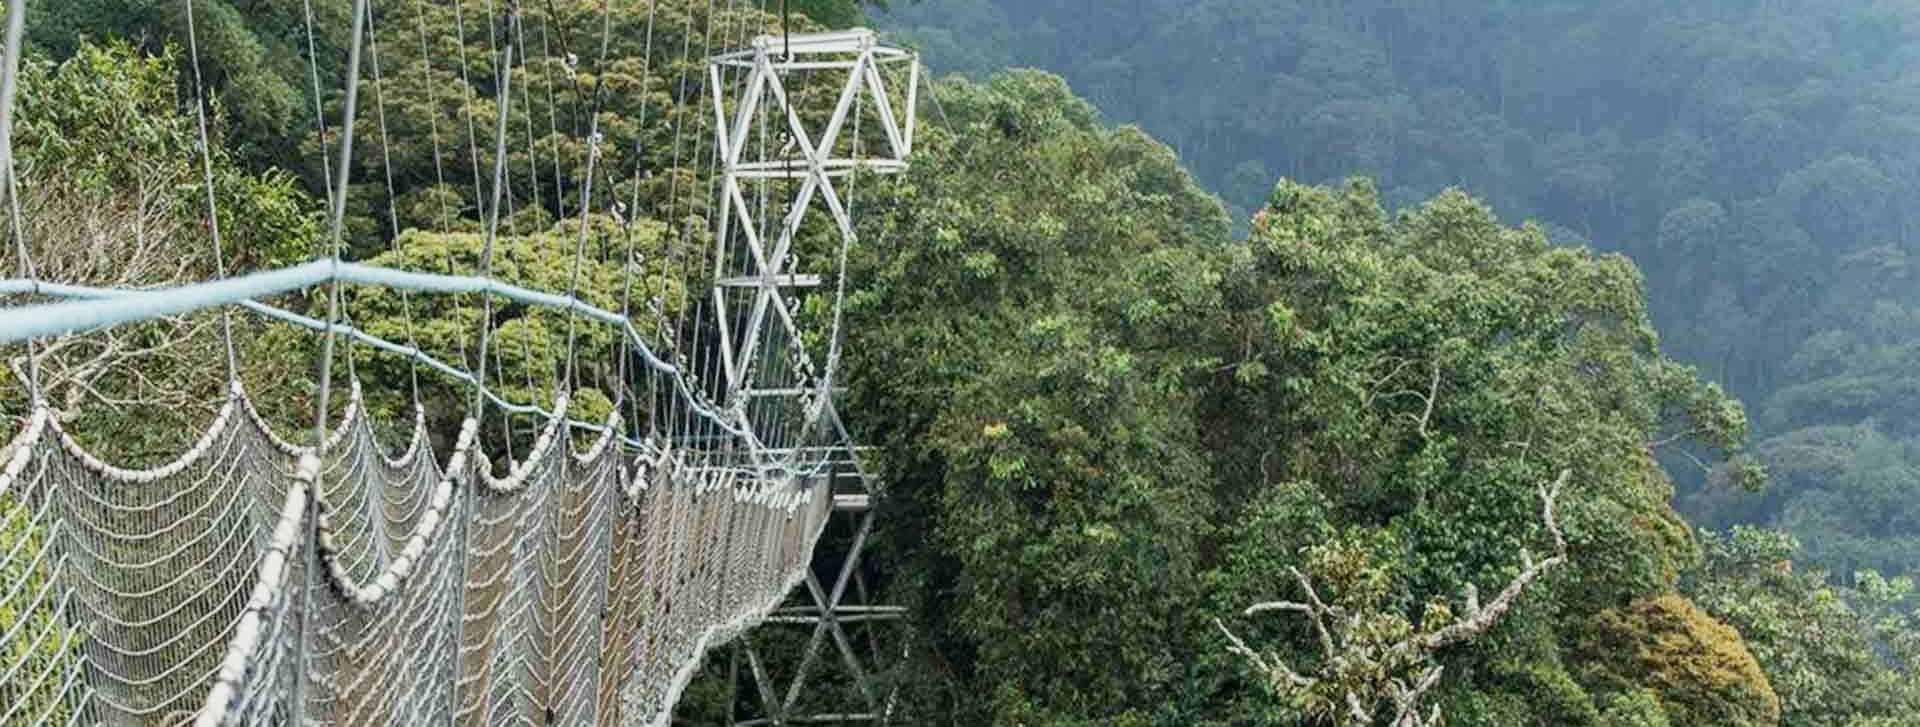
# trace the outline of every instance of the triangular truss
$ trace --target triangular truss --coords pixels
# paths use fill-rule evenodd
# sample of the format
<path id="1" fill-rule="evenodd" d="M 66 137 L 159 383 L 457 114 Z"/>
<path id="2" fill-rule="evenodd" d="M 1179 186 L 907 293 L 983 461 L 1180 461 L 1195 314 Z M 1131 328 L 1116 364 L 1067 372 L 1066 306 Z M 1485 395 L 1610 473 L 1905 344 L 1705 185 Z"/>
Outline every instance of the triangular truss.
<path id="1" fill-rule="evenodd" d="M 754 691 L 748 699 L 729 698 L 729 723 L 734 727 L 786 726 L 829 722 L 887 724 L 898 717 L 899 687 L 874 677 L 892 661 L 882 650 L 883 632 L 896 639 L 906 635 L 897 628 L 906 614 L 903 607 L 873 603 L 866 581 L 866 545 L 874 523 L 876 483 L 831 402 L 825 415 L 841 444 L 840 454 L 823 476 L 832 486 L 835 515 L 844 517 L 845 529 L 829 528 L 847 540 L 843 554 L 838 547 L 817 550 L 815 561 L 803 580 L 805 587 L 767 617 L 762 632 L 781 625 L 804 630 L 808 635 L 799 651 L 774 654 L 791 669 L 778 674 L 752 634 L 746 634 L 735 644 L 728 684 L 738 690 L 744 675 Z M 837 659 L 824 659 L 829 642 Z M 831 583 L 820 578 L 822 573 L 832 575 Z M 739 674 L 743 661 L 749 673 Z"/>
<path id="2" fill-rule="evenodd" d="M 828 271 L 836 283 L 844 273 L 845 250 L 855 239 L 853 220 L 842 186 L 856 173 L 895 174 L 904 170 L 913 145 L 919 66 L 911 52 L 881 45 L 872 30 L 756 37 L 751 48 L 713 57 L 708 65 L 712 83 L 718 90 L 729 73 L 747 73 L 736 99 L 714 93 L 715 139 L 721 158 L 721 214 L 716 227 L 714 304 L 729 405 L 740 406 L 757 397 L 793 397 L 807 400 L 805 421 L 815 421 L 830 392 L 821 390 L 838 364 L 838 335 L 828 334 L 823 372 L 796 319 L 796 299 L 802 290 L 823 287 Z M 794 243 L 816 202 L 825 207 L 838 234 L 839 249 L 829 265 L 799 270 Z M 831 116 L 811 130 L 802 107 L 790 98 L 789 80 L 797 74 L 840 83 Z M 776 229 L 769 229 L 767 189 L 786 190 L 797 184 Z M 863 110 L 884 137 L 869 154 L 861 152 L 858 136 Z M 890 95 L 886 67 L 905 64 L 905 103 L 897 107 Z M 764 358 L 784 353 L 762 349 L 782 344 L 787 348 L 784 367 L 763 364 Z M 841 296 L 837 289 L 832 303 L 835 329 L 840 316 Z M 767 146 L 769 136 L 783 140 L 776 148 Z M 750 188 L 759 190 L 757 203 L 750 200 Z"/>
<path id="3" fill-rule="evenodd" d="M 811 569 L 788 605 L 770 614 L 767 622 L 804 627 L 807 637 L 789 674 L 775 674 L 747 635 L 737 643 L 731 684 L 738 687 L 742 655 L 758 699 L 747 700 L 760 717 L 731 720 L 739 726 L 804 724 L 821 721 L 887 723 L 896 697 L 873 680 L 874 667 L 882 665 L 878 627 L 901 619 L 904 609 L 869 603 L 862 558 L 873 523 L 874 481 L 835 407 L 830 385 L 838 365 L 846 254 L 856 239 L 852 192 L 856 175 L 902 173 L 913 148 L 920 65 L 911 52 L 881 45 L 872 30 L 757 37 L 749 48 L 709 59 L 711 86 L 735 92 L 713 94 L 715 141 L 721 163 L 712 294 L 728 407 L 738 408 L 763 441 L 800 450 L 831 452 L 816 478 L 832 487 L 835 512 L 845 518 L 848 542 L 844 556 L 823 555 L 814 563 L 830 580 Z M 806 326 L 797 314 L 798 302 L 831 282 L 832 327 L 814 338 L 826 351 L 808 350 Z M 836 663 L 855 709 L 821 711 L 820 696 L 837 693 L 822 684 Z M 832 250 L 822 248 L 820 226 L 806 227 L 810 214 L 822 208 L 829 217 Z M 834 94 L 831 114 L 804 113 L 821 107 L 794 97 L 823 91 Z M 797 261 L 799 245 L 811 245 L 806 268 Z M 794 417 L 803 425 L 798 436 L 785 436 Z M 838 659 L 825 657 L 829 642 Z M 903 104 L 892 96 L 904 89 Z"/>

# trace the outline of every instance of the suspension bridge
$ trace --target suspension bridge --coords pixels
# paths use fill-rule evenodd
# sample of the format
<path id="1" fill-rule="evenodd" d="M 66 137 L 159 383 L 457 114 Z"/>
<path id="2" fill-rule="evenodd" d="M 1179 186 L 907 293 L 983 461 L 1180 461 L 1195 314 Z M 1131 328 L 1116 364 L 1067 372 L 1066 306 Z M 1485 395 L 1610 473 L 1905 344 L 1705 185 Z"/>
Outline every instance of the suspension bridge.
<path id="1" fill-rule="evenodd" d="M 916 57 L 864 30 L 790 34 L 767 20 L 727 24 L 708 2 L 704 29 L 687 13 L 677 69 L 652 68 L 656 3 L 647 3 L 645 84 L 655 82 L 700 113 L 656 115 L 673 130 L 668 168 L 603 169 L 598 86 L 582 133 L 584 181 L 565 197 L 573 215 L 570 288 L 542 291 L 494 275 L 495 250 L 512 232 L 512 206 L 542 191 L 514 188 L 512 109 L 533 55 L 515 2 L 465 9 L 488 31 L 494 127 L 467 130 L 481 249 L 475 271 L 407 269 L 346 259 L 348 197 L 369 184 L 355 124 L 377 123 L 393 246 L 404 244 L 394 197 L 376 22 L 404 19 L 409 0 L 353 0 L 335 136 L 326 135 L 318 66 L 310 59 L 327 181 L 327 248 L 314 261 L 229 275 L 194 0 L 183 0 L 213 279 L 161 287 L 95 285 L 36 277 L 19 197 L 35 178 L 15 171 L 14 120 L 28 1 L 8 2 L 0 101 L 0 157 L 18 272 L 0 283 L 0 336 L 27 391 L 23 416 L 0 450 L 0 725 L 584 725 L 664 725 L 707 652 L 765 621 L 802 618 L 780 605 L 802 585 L 814 598 L 808 663 L 827 634 L 852 655 L 833 614 L 855 573 L 845 567 L 828 587 L 812 573 L 815 547 L 835 511 L 861 513 L 852 560 L 871 526 L 869 477 L 833 399 L 843 351 L 848 248 L 856 242 L 857 185 L 905 170 L 913 151 L 921 73 Z M 59 341 L 192 318 L 212 321 L 226 383 L 216 412 L 184 450 L 151 467 L 128 466 L 126 453 L 79 436 L 42 386 L 44 353 Z M 320 360 L 287 364 L 290 375 L 314 372 L 310 422 L 291 429 L 265 411 L 285 404 L 246 382 L 247 332 L 264 325 L 305 332 Z M 553 370 L 525 374 L 535 399 L 511 396 L 498 361 L 505 311 L 542 311 L 565 324 L 565 352 Z M 453 354 L 414 338 L 431 298 L 466 300 L 480 314 Z M 397 295 L 407 318 L 403 341 L 355 325 L 352 303 L 365 290 Z M 622 271 L 618 309 L 593 303 L 581 285 L 590 240 Z M 631 245 L 606 252 L 644 214 L 666 222 L 667 260 L 643 260 Z M 370 392 L 355 360 L 405 361 L 408 392 Z M 666 209 L 644 209 L 634 179 L 672 179 Z M 430 132 L 436 166 L 460 135 L 453 123 Z M 410 401 L 402 421 L 381 421 L 375 395 Z M 799 679 L 784 701 L 760 687 L 773 723 L 792 709 Z M 612 401 L 604 416 L 580 414 L 589 387 Z M 597 58 L 565 67 L 607 68 L 605 36 Z M 441 45 L 420 22 L 421 51 Z M 633 196 L 614 198 L 622 174 Z M 529 130 L 521 154 L 538 155 Z"/>

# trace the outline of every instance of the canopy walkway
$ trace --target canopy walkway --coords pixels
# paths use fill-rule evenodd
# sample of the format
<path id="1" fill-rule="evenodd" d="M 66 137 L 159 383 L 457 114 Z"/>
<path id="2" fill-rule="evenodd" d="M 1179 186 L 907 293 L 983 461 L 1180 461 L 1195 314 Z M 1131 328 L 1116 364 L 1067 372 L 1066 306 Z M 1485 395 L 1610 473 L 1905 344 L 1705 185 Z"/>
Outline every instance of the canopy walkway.
<path id="1" fill-rule="evenodd" d="M 345 260 L 343 218 L 352 188 L 363 54 L 379 76 L 375 2 L 355 0 L 338 141 L 327 155 L 330 253 L 304 264 L 228 277 L 223 263 L 192 0 L 179 0 L 187 15 L 216 279 L 165 288 L 116 288 L 37 278 L 23 237 L 12 129 L 27 1 L 8 2 L 4 76 L 0 76 L 0 154 L 20 271 L 0 284 L 0 338 L 29 390 L 28 414 L 0 451 L 0 725 L 521 724 L 664 725 L 707 650 L 768 619 L 809 573 L 814 546 L 835 506 L 867 508 L 866 496 L 833 487 L 859 465 L 833 399 L 842 351 L 847 249 L 855 240 L 853 187 L 861 176 L 902 172 L 913 149 L 919 69 L 913 54 L 883 45 L 869 30 L 784 35 L 765 28 L 733 49 L 707 55 L 704 79 L 680 77 L 675 96 L 710 109 L 691 130 L 673 122 L 675 168 L 631 172 L 689 177 L 707 212 L 679 225 L 671 208 L 658 214 L 695 254 L 681 256 L 678 303 L 634 295 L 642 262 L 627 248 L 619 311 L 588 302 L 579 272 L 595 218 L 648 212 L 593 188 L 602 136 L 595 116 L 585 136 L 586 187 L 572 191 L 578 217 L 571 290 L 535 290 L 498 279 L 489 270 L 510 189 L 508 116 L 526 51 L 514 2 L 499 9 L 497 60 L 491 185 L 476 189 L 485 244 L 476 275 L 401 269 Z M 223 403 L 189 448 L 156 467 L 126 467 L 122 451 L 82 443 L 40 386 L 40 353 L 53 341 L 192 316 L 217 316 L 227 381 Z M 246 349 L 233 341 L 243 316 L 317 337 L 316 387 L 312 431 L 278 428 L 240 374 Z M 565 317 L 566 362 L 530 387 L 551 395 L 515 400 L 488 365 L 499 309 L 512 306 Z M 435 295 L 475 300 L 483 312 L 459 355 L 450 357 L 412 340 L 412 307 Z M 404 360 L 412 373 L 411 422 L 379 421 L 354 353 Z M 342 289 L 389 291 L 409 308 L 405 342 L 354 325 Z M 577 413 L 590 358 L 613 405 L 605 417 Z M 810 108 L 788 90 L 796 74 L 839 90 Z M 420 390 L 436 385 L 459 392 L 464 412 L 433 412 Z M 530 422 L 531 445 L 512 451 L 514 417 Z M 611 332 L 609 348 L 575 345 L 588 329 Z M 804 240 L 830 239 L 829 254 L 799 255 Z M 386 108 L 377 109 L 384 157 Z M 826 314 L 802 316 L 803 301 Z M 434 419 L 460 423 L 432 432 Z"/>

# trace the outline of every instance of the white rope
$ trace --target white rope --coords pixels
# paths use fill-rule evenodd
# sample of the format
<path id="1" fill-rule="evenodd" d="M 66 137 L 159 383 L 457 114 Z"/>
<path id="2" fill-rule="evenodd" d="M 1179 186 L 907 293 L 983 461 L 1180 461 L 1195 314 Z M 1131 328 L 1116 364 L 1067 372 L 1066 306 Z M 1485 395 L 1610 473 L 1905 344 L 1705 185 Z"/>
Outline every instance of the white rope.
<path id="1" fill-rule="evenodd" d="M 0 469 L 0 496 L 4 496 L 32 459 L 34 452 L 33 447 L 38 441 L 50 418 L 50 410 L 43 406 L 36 406 L 28 417 L 27 425 L 0 452 L 8 452 L 4 469 Z"/>
<path id="2" fill-rule="evenodd" d="M 419 291 L 494 296 L 568 311 L 567 369 L 531 448 L 496 477 L 481 441 L 485 371 L 466 373 L 478 391 L 443 469 L 434 459 L 425 411 L 415 398 L 412 434 L 392 455 L 380 445 L 349 358 L 349 401 L 336 427 L 321 404 L 310 447 L 281 437 L 235 378 L 218 413 L 182 455 L 152 469 L 126 469 L 78 444 L 47 406 L 36 405 L 0 454 L 0 605 L 19 615 L 0 636 L 0 724 L 108 723 L 283 724 L 294 718 L 321 724 L 664 724 L 706 650 L 762 620 L 806 574 L 812 550 L 833 504 L 815 469 L 775 466 L 810 454 L 768 454 L 744 413 L 715 410 L 700 381 L 716 362 L 697 344 L 708 322 L 681 302 L 669 337 L 678 366 L 654 359 L 630 320 L 634 253 L 628 252 L 621 312 L 599 310 L 569 296 L 538 293 L 484 278 L 510 188 L 503 172 L 513 56 L 525 35 L 511 9 L 499 52 L 495 172 L 480 279 L 427 276 L 343 263 L 337 254 L 312 265 L 164 292 L 105 294 L 78 303 L 0 311 L 0 330 L 39 330 L 50 323 L 27 318 L 57 310 L 100 321 L 239 304 L 261 312 L 276 310 L 250 299 L 314 284 L 356 283 Z M 650 380 L 674 387 L 665 438 L 627 439 L 620 402 L 601 424 L 569 422 L 577 355 L 571 328 L 576 317 L 617 327 L 624 355 L 639 354 Z M 414 345 L 391 344 L 345 325 L 280 313 L 271 316 L 438 367 Z M 679 183 L 695 193 L 706 156 L 704 137 L 682 150 L 680 111 L 668 210 L 679 209 Z M 596 184 L 592 150 L 581 183 L 574 265 L 581 267 Z M 671 219 L 676 262 L 684 276 L 728 271 L 723 258 L 709 271 L 686 250 L 692 227 Z M 346 130 L 330 206 L 336 247 L 352 155 Z M 703 48 L 747 31 L 729 0 L 724 23 L 709 6 Z M 377 43 L 369 43 L 384 156 L 389 154 Z M 356 45 L 374 34 L 372 7 L 356 0 Z M 696 93 L 683 82 L 674 92 L 683 98 L 727 93 L 723 73 Z M 578 98 L 589 140 L 598 133 L 597 107 Z M 22 290 L 95 295 L 28 279 Z M 583 451 L 574 451 L 572 427 L 599 432 Z M 428 72 L 424 2 L 416 2 Z M 714 444 L 725 438 L 742 446 L 746 459 Z M 478 361 L 487 361 L 489 328 L 482 327 Z M 691 51 L 694 16 L 690 12 L 682 55 Z M 343 129 L 351 129 L 353 69 Z M 388 227 L 399 229 L 391 190 Z"/>
<path id="3" fill-rule="evenodd" d="M 311 447 L 294 456 L 273 444 L 237 386 L 228 405 L 188 454 L 154 470 L 125 470 L 41 433 L 58 427 L 43 413 L 12 439 L 0 474 L 11 496 L 25 474 L 53 475 L 33 491 L 70 493 L 70 498 L 36 509 L 47 528 L 75 534 L 45 548 L 0 552 L 0 563 L 46 564 L 76 558 L 92 567 L 63 569 L 58 581 L 0 588 L 10 603 L 26 597 L 57 617 L 72 592 L 96 626 L 91 637 L 40 628 L 0 636 L 6 643 L 82 643 L 98 657 L 72 685 L 58 680 L 70 670 L 58 664 L 0 661 L 0 672 L 53 675 L 30 681 L 42 692 L 77 693 L 91 688 L 90 707 L 145 719 L 182 711 L 181 699 L 202 699 L 196 724 L 252 723 L 292 706 L 269 693 L 284 693 L 295 632 L 306 622 L 315 640 L 304 671 L 313 718 L 347 724 L 385 724 L 460 712 L 491 725 L 518 722 L 533 702 L 572 723 L 617 707 L 630 723 L 659 724 L 702 651 L 761 618 L 802 575 L 812 530 L 793 521 L 800 503 L 829 503 L 825 490 L 758 481 L 756 473 L 695 463 L 683 452 L 616 450 L 617 437 L 605 434 L 582 453 L 568 449 L 555 416 L 526 460 L 483 488 L 472 504 L 473 548 L 462 570 L 450 546 L 461 541 L 457 480 L 483 474 L 475 420 L 466 419 L 445 473 L 420 457 L 426 438 L 417 430 L 399 456 L 389 458 L 373 442 L 366 416 L 356 413 L 324 457 Z M 302 611 L 296 552 L 306 510 L 324 498 L 317 540 L 329 585 Z M 471 631 L 460 650 L 471 668 L 454 677 L 454 646 L 435 625 L 451 618 L 455 593 L 470 594 L 461 617 Z M 278 498 L 272 533 L 262 533 L 227 508 Z M 633 593 L 636 578 L 665 584 L 661 600 L 641 609 L 612 607 L 616 595 Z M 672 558 L 658 561 L 617 535 L 650 528 Z M 116 588 L 116 580 L 142 571 L 158 576 L 133 589 Z M 465 686 L 459 706 L 446 688 L 457 680 Z M 193 529 L 195 522 L 232 523 L 234 528 Z M 122 523 L 152 522 L 151 528 L 120 531 Z M 825 509 L 815 508 L 807 524 L 824 522 Z M 400 524 L 394 536 L 381 535 L 386 521 Z M 635 629 L 651 630 L 652 638 L 635 642 Z M 657 531 L 671 511 L 671 532 Z M 617 461 L 635 462 L 624 476 Z"/>
<path id="4" fill-rule="evenodd" d="M 265 557 L 261 560 L 255 586 L 249 597 L 244 614 L 234 630 L 217 678 L 195 720 L 195 727 L 216 727 L 223 723 L 241 681 L 260 646 L 261 614 L 283 597 L 289 559 L 300 540 L 299 524 L 306 510 L 309 489 L 318 473 L 319 459 L 309 454 L 300 460 L 293 484 L 280 511 Z"/>
<path id="5" fill-rule="evenodd" d="M 509 468 L 508 475 L 496 479 L 491 473 L 491 467 L 482 455 L 478 469 L 479 479 L 490 492 L 497 494 L 513 494 L 524 490 L 535 467 L 547 461 L 555 448 L 561 446 L 564 440 L 562 436 L 564 418 L 569 401 L 563 394 L 554 405 L 555 415 L 541 431 L 531 448 L 525 461 Z"/>
<path id="6" fill-rule="evenodd" d="M 318 515 L 318 543 L 320 559 L 333 586 L 349 597 L 355 605 L 365 608 L 378 605 L 386 594 L 396 591 L 411 576 L 415 562 L 420 560 L 442 521 L 446 517 L 453 498 L 456 473 L 464 472 L 466 460 L 475 443 L 478 427 L 477 419 L 464 419 L 452 456 L 447 466 L 448 474 L 441 476 L 434 487 L 426 512 L 420 517 L 400 554 L 368 585 L 355 584 L 340 560 L 339 535 L 333 524 L 330 511 L 323 502 Z"/>

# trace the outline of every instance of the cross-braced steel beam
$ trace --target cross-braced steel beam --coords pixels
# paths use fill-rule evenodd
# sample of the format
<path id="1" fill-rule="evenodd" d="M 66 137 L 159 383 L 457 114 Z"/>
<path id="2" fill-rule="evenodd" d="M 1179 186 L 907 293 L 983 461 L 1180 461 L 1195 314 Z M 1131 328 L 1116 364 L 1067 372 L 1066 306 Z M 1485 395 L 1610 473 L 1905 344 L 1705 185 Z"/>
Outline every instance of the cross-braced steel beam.
<path id="1" fill-rule="evenodd" d="M 804 581 L 805 591 L 771 614 L 764 623 L 806 629 L 808 638 L 797 654 L 783 654 L 795 665 L 782 688 L 755 640 L 746 637 L 736 644 L 735 659 L 746 658 L 760 716 L 733 719 L 734 727 L 762 725 L 796 725 L 846 722 L 884 724 L 894 715 L 897 693 L 875 683 L 872 674 L 885 661 L 879 637 L 885 626 L 903 619 L 905 608 L 871 603 L 863 570 L 864 558 L 874 521 L 875 486 L 857 449 L 849 447 L 843 466 L 834 471 L 835 508 L 850 526 L 845 554 L 835 561 L 824 547 Z M 819 690 L 823 652 L 831 643 L 841 676 L 851 684 L 853 706 L 822 703 L 822 697 L 837 694 L 831 690 Z M 830 403 L 824 415 L 842 442 L 851 441 L 838 414 Z M 830 586 L 819 579 L 823 569 L 833 577 Z"/>
<path id="2" fill-rule="evenodd" d="M 904 172 L 914 144 L 919 66 L 913 53 L 883 45 L 871 30 L 757 37 L 749 48 L 709 58 L 709 76 L 714 89 L 736 88 L 738 93 L 714 93 L 714 140 L 721 162 L 712 295 L 728 407 L 744 409 L 754 429 L 785 427 L 781 413 L 824 426 L 792 437 L 772 437 L 798 448 L 827 444 L 846 453 L 829 473 L 836 511 L 846 519 L 850 539 L 838 560 L 824 547 L 790 605 L 774 612 L 766 621 L 807 629 L 806 645 L 780 662 L 794 665 L 789 674 L 777 674 L 762 649 L 765 639 L 743 638 L 735 645 L 734 687 L 740 686 L 739 662 L 745 661 L 754 692 L 758 716 L 730 721 L 739 726 L 888 721 L 895 701 L 871 676 L 881 661 L 879 627 L 902 618 L 903 609 L 870 603 L 863 567 L 877 492 L 827 389 L 840 360 L 839 328 L 848 248 L 856 241 L 853 186 L 862 174 L 887 175 Z M 816 704 L 829 642 L 854 706 Z M 830 293 L 833 327 L 827 332 L 808 330 L 798 304 L 808 296 Z M 832 111 L 823 118 L 795 95 L 831 91 Z M 829 225 L 810 224 L 824 208 Z M 809 245 L 807 266 L 798 260 Z"/>
<path id="3" fill-rule="evenodd" d="M 745 408 L 759 404 L 772 392 L 786 392 L 801 403 L 802 422 L 815 422 L 829 394 L 821 389 L 839 363 L 839 337 L 808 329 L 799 318 L 798 299 L 809 292 L 843 280 L 847 248 L 856 240 L 850 189 L 856 174 L 895 174 L 905 170 L 913 146 L 919 66 L 913 53 L 880 44 L 871 30 L 756 37 L 751 47 L 709 59 L 710 81 L 716 89 L 728 88 L 728 74 L 746 73 L 737 94 L 714 93 L 714 139 L 721 161 L 712 297 L 728 405 Z M 835 250 L 810 259 L 806 270 L 797 258 L 804 229 L 821 208 L 828 214 Z M 824 120 L 808 115 L 790 85 L 804 81 L 808 88 L 837 88 L 831 112 Z M 832 321 L 839 321 L 844 287 L 835 288 L 831 302 Z M 904 105 L 890 93 L 888 70 L 905 90 Z"/>

